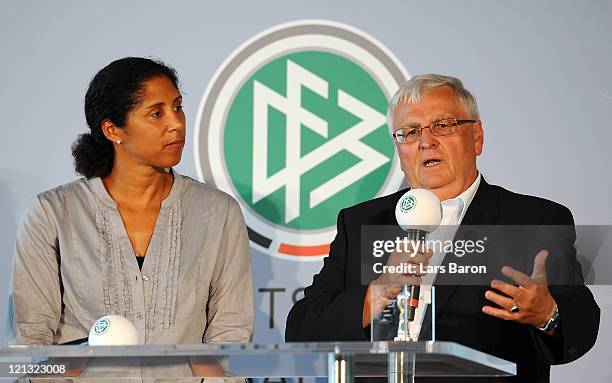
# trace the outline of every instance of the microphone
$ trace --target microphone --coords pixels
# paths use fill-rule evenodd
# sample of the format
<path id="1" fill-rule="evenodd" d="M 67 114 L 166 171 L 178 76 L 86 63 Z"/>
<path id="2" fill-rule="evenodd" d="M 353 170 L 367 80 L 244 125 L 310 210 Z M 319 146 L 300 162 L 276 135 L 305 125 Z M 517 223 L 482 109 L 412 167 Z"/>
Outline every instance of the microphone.
<path id="1" fill-rule="evenodd" d="M 91 346 L 120 345 L 132 345 L 139 344 L 138 337 L 138 333 L 136 327 L 125 317 L 118 315 L 107 315 L 98 319 L 94 324 L 89 332 L 88 343 Z"/>
<path id="2" fill-rule="evenodd" d="M 440 224 L 442 217 L 442 207 L 439 199 L 434 193 L 426 189 L 411 189 L 400 198 L 396 205 L 395 213 L 396 219 L 401 228 L 406 232 L 406 239 L 420 243 L 425 241 L 427 234 L 435 230 Z M 416 285 L 409 286 L 405 284 L 397 299 L 397 303 L 400 310 L 400 323 L 398 327 L 398 334 L 395 340 L 406 341 L 410 340 L 408 328 L 408 322 L 414 321 L 416 311 L 419 302 L 420 286 Z"/>

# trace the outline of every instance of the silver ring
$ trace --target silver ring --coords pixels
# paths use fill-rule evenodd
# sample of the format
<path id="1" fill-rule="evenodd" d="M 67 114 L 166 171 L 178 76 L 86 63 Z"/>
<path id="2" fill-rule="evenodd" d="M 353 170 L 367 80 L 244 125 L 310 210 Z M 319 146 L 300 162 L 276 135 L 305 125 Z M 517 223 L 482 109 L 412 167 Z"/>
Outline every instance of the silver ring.
<path id="1" fill-rule="evenodd" d="M 509 311 L 512 313 L 516 313 L 520 311 L 520 307 L 519 307 L 517 302 L 515 301 L 513 306 L 511 307 Z"/>

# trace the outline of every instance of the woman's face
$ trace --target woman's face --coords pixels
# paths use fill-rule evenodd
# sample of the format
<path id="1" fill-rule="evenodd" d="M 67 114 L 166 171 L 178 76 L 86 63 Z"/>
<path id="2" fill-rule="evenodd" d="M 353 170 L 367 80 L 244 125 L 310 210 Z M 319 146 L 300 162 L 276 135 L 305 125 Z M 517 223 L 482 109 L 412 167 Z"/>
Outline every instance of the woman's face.
<path id="1" fill-rule="evenodd" d="M 182 95 L 170 80 L 165 75 L 149 79 L 145 84 L 141 98 L 140 103 L 129 112 L 125 126 L 117 132 L 121 135 L 121 149 L 117 148 L 127 154 L 131 162 L 139 164 L 152 166 L 158 168 L 167 168 L 175 166 L 180 162 L 185 140 L 185 117 L 182 105 Z"/>

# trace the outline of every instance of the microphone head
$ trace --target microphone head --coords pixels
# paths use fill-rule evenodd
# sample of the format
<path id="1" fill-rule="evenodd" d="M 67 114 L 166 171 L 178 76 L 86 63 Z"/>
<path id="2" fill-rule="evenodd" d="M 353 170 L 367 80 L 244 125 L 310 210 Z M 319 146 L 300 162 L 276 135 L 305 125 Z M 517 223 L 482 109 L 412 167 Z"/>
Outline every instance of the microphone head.
<path id="1" fill-rule="evenodd" d="M 442 207 L 439 199 L 434 193 L 426 189 L 411 189 L 402 196 L 397 203 L 395 211 L 396 220 L 403 230 L 419 230 L 429 233 L 435 230 L 440 224 L 442 217 Z"/>
<path id="2" fill-rule="evenodd" d="M 91 346 L 118 345 L 132 345 L 139 344 L 137 328 L 126 318 L 118 315 L 108 315 L 102 317 L 96 321 L 89 332 L 88 343 Z"/>

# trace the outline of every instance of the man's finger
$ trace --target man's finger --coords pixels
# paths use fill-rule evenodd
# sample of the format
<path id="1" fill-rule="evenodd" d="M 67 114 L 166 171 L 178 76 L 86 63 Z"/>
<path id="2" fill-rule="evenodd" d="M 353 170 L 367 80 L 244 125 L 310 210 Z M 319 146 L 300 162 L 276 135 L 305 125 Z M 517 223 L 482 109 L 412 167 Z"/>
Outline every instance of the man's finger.
<path id="1" fill-rule="evenodd" d="M 422 278 L 419 276 L 403 276 L 402 279 L 402 285 L 420 285 L 422 281 Z"/>
<path id="2" fill-rule="evenodd" d="M 405 254 L 397 253 L 398 254 L 394 257 L 393 262 L 398 264 L 403 262 L 407 263 L 411 263 L 415 264 L 428 262 L 429 258 L 426 253 L 418 253 L 413 256 L 409 254 Z"/>
<path id="3" fill-rule="evenodd" d="M 495 289 L 499 290 L 505 294 L 513 298 L 517 297 L 520 291 L 518 287 L 511 285 L 502 281 L 497 280 L 493 280 L 491 283 L 491 287 Z"/>
<path id="4" fill-rule="evenodd" d="M 533 281 L 527 275 L 508 266 L 504 266 L 502 269 L 502 273 L 513 280 L 516 283 L 521 286 L 529 286 L 533 284 Z"/>
<path id="5" fill-rule="evenodd" d="M 412 256 L 419 253 L 424 253 L 424 246 L 422 246 L 416 247 L 414 243 L 410 242 L 407 247 L 401 247 L 396 249 L 395 252 L 397 254 L 402 254 L 410 256 Z"/>
<path id="6" fill-rule="evenodd" d="M 485 294 L 485 298 L 496 304 L 500 307 L 506 310 L 510 309 L 515 303 L 514 299 L 511 298 L 503 295 L 498 294 L 490 290 L 487 290 Z"/>
<path id="7" fill-rule="evenodd" d="M 383 290 L 380 293 L 380 297 L 384 303 L 382 304 L 386 305 L 387 300 L 390 299 L 395 299 L 395 298 L 399 293 L 401 291 L 401 287 L 399 286 L 384 286 Z"/>
<path id="8" fill-rule="evenodd" d="M 428 274 L 427 268 L 427 264 L 413 264 L 414 268 L 413 269 L 409 269 L 407 273 L 403 273 L 402 275 L 407 276 L 420 276 L 420 277 Z"/>
<path id="9" fill-rule="evenodd" d="M 546 265 L 546 260 L 549 254 L 547 250 L 541 250 L 536 256 L 534 261 L 534 265 L 531 278 L 534 281 L 539 284 L 547 284 Z"/>
<path id="10" fill-rule="evenodd" d="M 401 290 L 402 287 L 401 286 L 393 285 L 391 286 L 386 286 L 384 294 L 386 298 L 394 298 L 398 295 Z"/>
<path id="11" fill-rule="evenodd" d="M 508 320 L 513 320 L 517 319 L 517 318 L 516 314 L 515 314 L 503 309 L 496 308 L 489 306 L 485 306 L 482 308 L 482 312 L 488 315 L 496 317 L 501 319 Z"/>
<path id="12" fill-rule="evenodd" d="M 384 280 L 382 280 L 378 283 L 387 286 L 396 285 L 419 285 L 421 282 L 421 277 L 414 275 L 407 275 L 399 274 L 393 273 L 395 274 L 386 274 Z"/>

